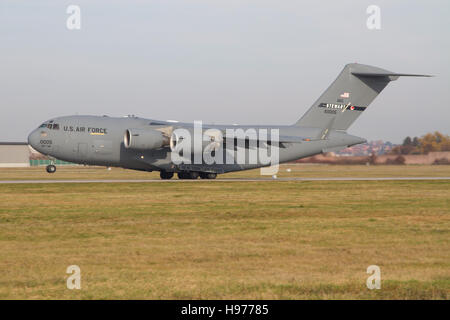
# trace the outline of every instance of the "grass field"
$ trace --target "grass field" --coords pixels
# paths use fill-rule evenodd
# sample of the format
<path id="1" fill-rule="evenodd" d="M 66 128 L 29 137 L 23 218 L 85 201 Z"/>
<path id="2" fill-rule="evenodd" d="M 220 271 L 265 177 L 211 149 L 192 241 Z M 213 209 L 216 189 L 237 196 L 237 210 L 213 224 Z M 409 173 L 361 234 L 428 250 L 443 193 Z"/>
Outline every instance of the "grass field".
<path id="1" fill-rule="evenodd" d="M 257 182 L 186 181 L 182 183 L 44 184 L 0 185 L 0 299 L 71 299 L 76 298 L 199 299 L 313 299 L 450 299 L 450 180 L 431 181 L 295 181 Z M 450 166 L 288 166 L 293 170 L 288 174 L 285 166 L 278 176 L 318 177 L 361 176 L 450 176 Z M 51 175 L 51 179 L 78 178 L 85 179 L 112 178 L 156 178 L 158 175 L 117 169 L 81 168 L 66 168 Z M 0 169 L 0 180 L 25 179 L 40 179 L 49 177 L 38 169 Z M 66 267 L 77 264 L 81 269 L 81 290 L 67 290 L 66 285 Z M 368 265 L 378 265 L 381 269 L 381 290 L 369 290 L 366 286 Z M 232 174 L 228 177 L 253 177 L 259 174 L 253 171 Z"/>

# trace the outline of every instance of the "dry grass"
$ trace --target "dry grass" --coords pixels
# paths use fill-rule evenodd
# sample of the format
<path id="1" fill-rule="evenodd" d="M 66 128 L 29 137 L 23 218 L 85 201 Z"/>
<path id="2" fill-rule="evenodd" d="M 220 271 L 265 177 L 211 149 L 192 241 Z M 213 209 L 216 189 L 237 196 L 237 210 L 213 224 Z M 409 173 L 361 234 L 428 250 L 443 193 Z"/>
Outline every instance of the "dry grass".
<path id="1" fill-rule="evenodd" d="M 154 184 L 90 184 L 0 185 L 0 298 L 53 299 L 167 298 L 296 299 L 384 298 L 403 299 L 448 299 L 450 291 L 450 182 L 442 181 L 273 182 L 197 182 Z M 80 265 L 82 274 L 82 290 L 67 290 L 65 282 L 67 265 Z M 381 266 L 382 290 L 368 290 L 365 285 L 367 266 L 374 264 Z M 356 174 L 375 174 L 371 168 L 353 167 Z M 129 172 L 115 168 L 109 172 L 103 174 Z M 6 171 L 2 170 L 0 179 L 4 180 Z M 37 172 L 30 170 L 28 179 Z M 60 174 L 75 174 L 61 170 Z"/>

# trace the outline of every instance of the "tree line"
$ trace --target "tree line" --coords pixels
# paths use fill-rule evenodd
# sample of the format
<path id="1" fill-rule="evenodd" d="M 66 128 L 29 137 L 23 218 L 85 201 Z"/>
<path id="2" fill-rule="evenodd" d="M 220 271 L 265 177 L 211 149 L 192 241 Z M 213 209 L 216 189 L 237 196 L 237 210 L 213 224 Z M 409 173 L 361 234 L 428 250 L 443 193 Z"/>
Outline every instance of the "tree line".
<path id="1" fill-rule="evenodd" d="M 418 154 L 426 154 L 430 152 L 450 151 L 450 135 L 445 135 L 437 131 L 433 133 L 428 133 L 420 137 L 406 137 L 401 145 L 394 147 L 390 153 L 399 155 Z"/>

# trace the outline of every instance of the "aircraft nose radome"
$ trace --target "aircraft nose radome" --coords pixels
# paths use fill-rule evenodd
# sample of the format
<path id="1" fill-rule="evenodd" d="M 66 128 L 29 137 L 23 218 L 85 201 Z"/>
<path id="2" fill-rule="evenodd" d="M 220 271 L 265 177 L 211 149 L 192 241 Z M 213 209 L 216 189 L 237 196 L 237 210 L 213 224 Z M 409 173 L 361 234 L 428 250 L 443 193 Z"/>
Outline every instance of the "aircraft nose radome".
<path id="1" fill-rule="evenodd" d="M 38 141 L 39 139 L 37 130 L 35 130 L 31 132 L 28 137 L 28 144 L 32 146 L 35 149 L 37 149 Z"/>

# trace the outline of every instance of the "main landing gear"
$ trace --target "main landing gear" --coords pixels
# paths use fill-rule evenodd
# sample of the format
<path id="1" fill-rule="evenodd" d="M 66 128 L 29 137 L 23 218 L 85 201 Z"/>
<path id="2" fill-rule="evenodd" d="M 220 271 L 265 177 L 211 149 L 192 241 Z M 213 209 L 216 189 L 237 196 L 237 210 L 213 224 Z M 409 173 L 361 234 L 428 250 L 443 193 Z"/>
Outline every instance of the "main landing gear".
<path id="1" fill-rule="evenodd" d="M 217 175 L 218 174 L 214 173 L 201 172 L 200 175 L 201 179 L 216 179 Z"/>
<path id="2" fill-rule="evenodd" d="M 179 179 L 194 179 L 194 180 L 198 178 L 199 177 L 199 173 L 197 172 L 178 172 L 177 174 Z"/>
<path id="3" fill-rule="evenodd" d="M 172 178 L 174 175 L 174 173 L 173 172 L 161 171 L 160 174 L 160 178 L 164 180 L 168 180 Z"/>
<path id="4" fill-rule="evenodd" d="M 200 172 L 190 171 L 192 172 L 184 171 L 182 171 L 177 173 L 178 179 L 190 179 L 195 180 L 199 178 L 204 179 L 214 179 L 218 176 L 217 175 L 216 173 Z M 160 174 L 161 179 L 166 180 L 170 179 L 174 176 L 174 172 L 161 171 Z"/>

